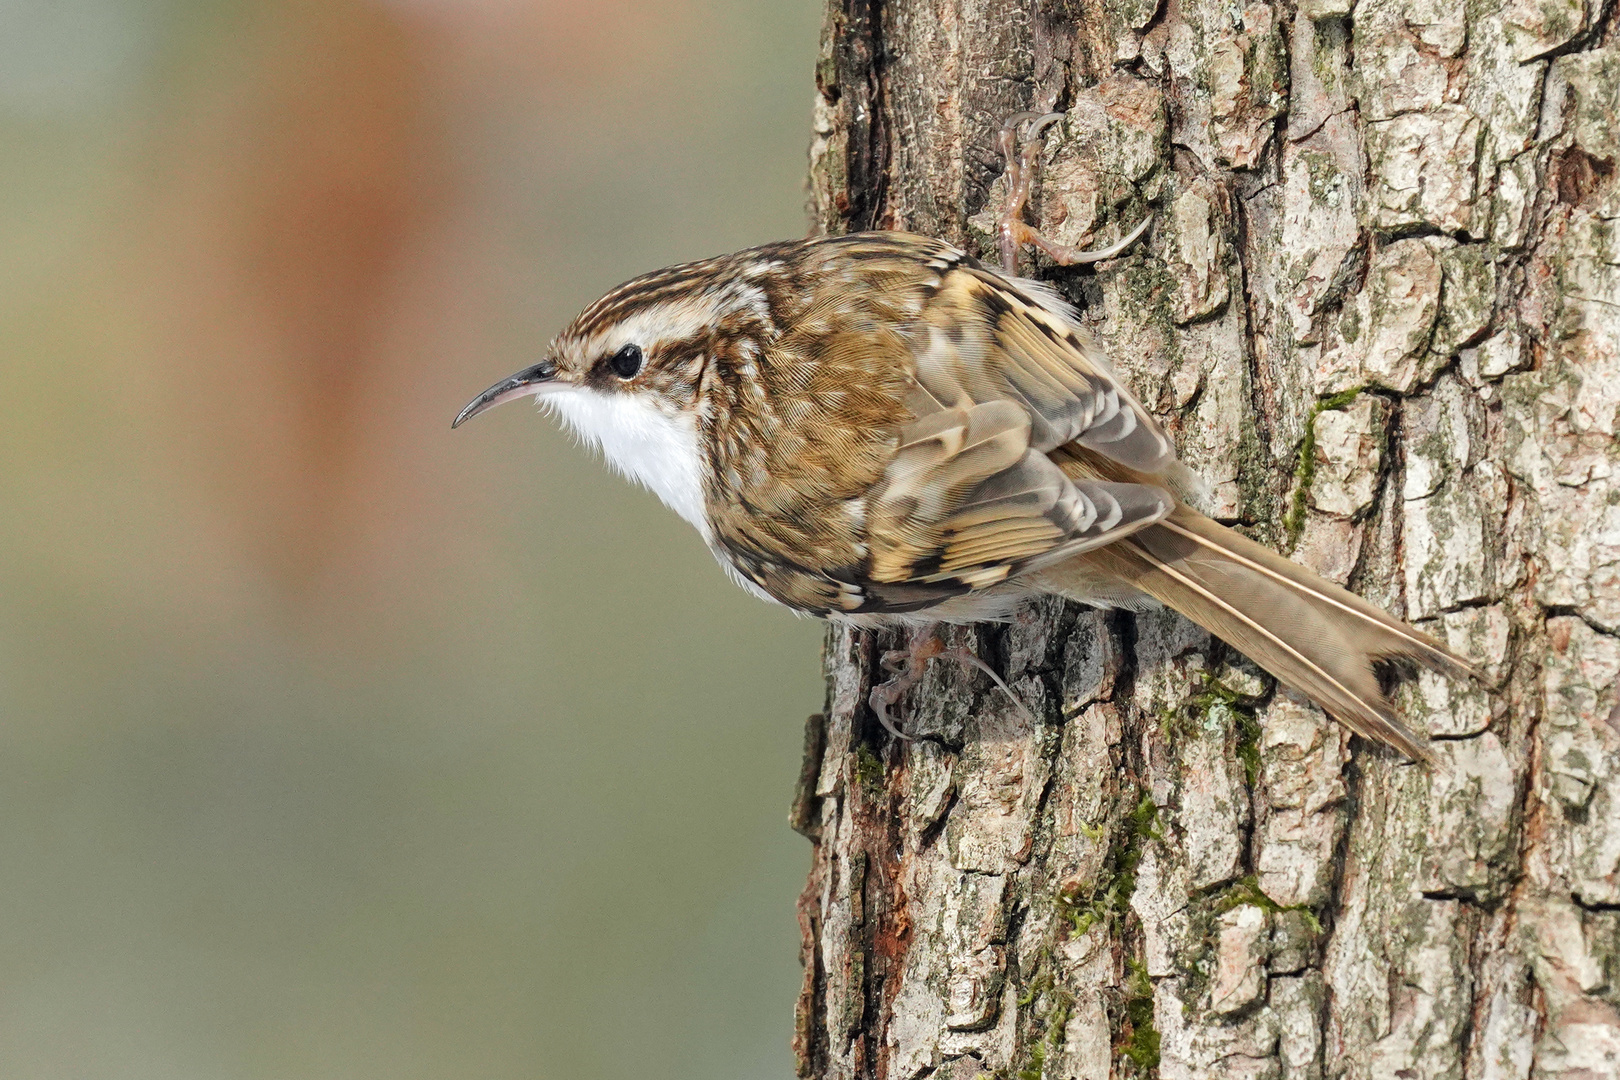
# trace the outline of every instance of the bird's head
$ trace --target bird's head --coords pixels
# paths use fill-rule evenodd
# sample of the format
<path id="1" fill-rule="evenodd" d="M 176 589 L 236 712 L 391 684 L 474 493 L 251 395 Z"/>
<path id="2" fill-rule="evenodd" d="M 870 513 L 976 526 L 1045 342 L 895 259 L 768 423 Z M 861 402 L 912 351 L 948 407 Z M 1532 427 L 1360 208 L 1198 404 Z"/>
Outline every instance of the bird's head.
<path id="1" fill-rule="evenodd" d="M 451 424 L 454 428 L 498 404 L 531 395 L 568 417 L 570 399 L 634 399 L 671 417 L 695 408 L 703 375 L 710 363 L 730 364 L 755 359 L 774 328 L 765 274 L 773 265 L 769 260 L 747 259 L 747 253 L 667 268 L 628 281 L 583 310 L 549 345 L 545 359 L 491 386 L 468 404 Z"/>
<path id="2" fill-rule="evenodd" d="M 768 280 L 773 263 L 751 252 L 662 269 L 622 284 L 584 310 L 551 343 L 543 360 L 489 387 L 462 410 L 451 426 L 455 427 L 502 402 L 532 396 L 587 441 L 599 447 L 613 466 L 654 491 L 683 516 L 697 524 L 702 501 L 698 434 L 703 412 L 703 388 L 712 367 L 735 373 L 758 361 L 774 330 Z"/>

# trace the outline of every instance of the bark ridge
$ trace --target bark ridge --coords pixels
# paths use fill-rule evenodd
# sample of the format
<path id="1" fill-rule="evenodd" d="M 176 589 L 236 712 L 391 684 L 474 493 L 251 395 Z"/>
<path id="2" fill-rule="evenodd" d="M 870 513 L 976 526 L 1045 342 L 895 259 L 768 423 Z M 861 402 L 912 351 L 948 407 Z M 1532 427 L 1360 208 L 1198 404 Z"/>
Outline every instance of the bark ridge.
<path id="1" fill-rule="evenodd" d="M 1620 1075 L 1620 182 L 1620 43 L 1608 0 L 1359 0 L 828 0 L 811 153 L 811 214 L 819 231 L 903 227 L 994 256 L 992 204 L 1002 189 L 992 135 L 1002 116 L 1028 108 L 1067 114 L 1049 142 L 1031 219 L 1059 243 L 1108 242 L 1152 211 L 1147 243 L 1095 272 L 1033 268 L 1068 294 L 1209 489 L 1204 510 L 1413 621 L 1491 673 L 1494 692 L 1424 674 L 1402 691 L 1403 715 L 1437 739 L 1432 772 L 1368 748 L 1184 619 L 1044 605 L 1025 624 L 960 632 L 1036 711 L 1032 724 L 976 674 L 937 663 L 907 706 L 912 744 L 887 739 L 864 704 L 886 638 L 835 628 L 827 636 L 828 706 L 811 722 L 794 823 L 815 845 L 800 911 L 806 971 L 794 1038 L 801 1077 L 915 1080 L 1251 1077 L 1272 1080 L 1596 1080 Z"/>

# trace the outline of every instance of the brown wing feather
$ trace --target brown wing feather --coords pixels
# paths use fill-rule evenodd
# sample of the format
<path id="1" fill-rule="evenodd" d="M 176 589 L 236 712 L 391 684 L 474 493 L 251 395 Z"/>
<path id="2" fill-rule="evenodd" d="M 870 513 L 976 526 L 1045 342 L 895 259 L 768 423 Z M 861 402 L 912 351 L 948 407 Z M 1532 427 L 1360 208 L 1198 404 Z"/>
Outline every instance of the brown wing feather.
<path id="1" fill-rule="evenodd" d="M 1008 400 L 1017 402 L 1031 415 L 1031 446 L 1047 453 L 1074 441 L 1140 473 L 1158 473 L 1175 462 L 1172 442 L 1109 366 L 1089 335 L 1077 326 L 1063 302 L 1033 283 L 1004 278 L 980 267 L 964 265 L 949 269 L 923 313 L 917 349 L 917 379 L 940 403 L 959 404 Z"/>
<path id="2" fill-rule="evenodd" d="M 713 444 L 725 488 L 711 493 L 709 509 L 715 544 L 745 579 L 801 611 L 868 613 L 908 611 L 1001 582 L 1129 534 L 1170 512 L 1174 500 L 1157 485 L 1069 479 L 1044 452 L 1062 440 L 1131 434 L 1114 440 L 1134 462 L 1156 457 L 1138 446 L 1143 438 L 1156 446 L 1164 436 L 1105 369 L 1088 361 L 1069 327 L 1018 286 L 980 271 L 971 259 L 941 242 L 893 233 L 818 242 L 808 247 L 811 271 L 839 279 L 805 291 L 819 297 L 766 352 L 760 369 L 766 394 L 731 407 L 723 426 L 735 436 Z M 1000 323 L 977 318 L 974 306 L 992 302 L 999 286 L 1009 290 Z M 760 445 L 792 451 L 755 460 Z M 810 402 L 816 384 L 834 389 Z"/>
<path id="3" fill-rule="evenodd" d="M 1113 542 L 1168 514 L 1173 504 L 1168 492 L 1146 485 L 1071 480 L 1044 454 L 1030 446 L 1031 421 L 1025 409 L 1013 401 L 1002 400 L 929 412 L 902 428 L 894 459 L 869 500 L 867 523 L 871 578 L 879 582 L 957 582 L 969 588 L 984 588 L 1090 548 Z M 926 408 L 931 397 L 914 398 L 917 408 Z"/>

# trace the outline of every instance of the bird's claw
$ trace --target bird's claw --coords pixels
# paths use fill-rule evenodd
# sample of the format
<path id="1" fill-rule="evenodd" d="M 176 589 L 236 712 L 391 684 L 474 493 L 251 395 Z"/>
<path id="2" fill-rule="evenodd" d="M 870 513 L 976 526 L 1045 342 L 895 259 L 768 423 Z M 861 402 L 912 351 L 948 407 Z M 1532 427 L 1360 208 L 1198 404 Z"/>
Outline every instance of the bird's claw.
<path id="1" fill-rule="evenodd" d="M 925 671 L 927 661 L 944 652 L 944 646 L 937 633 L 929 632 L 908 648 L 886 651 L 879 660 L 880 667 L 894 677 L 874 687 L 869 694 L 869 705 L 886 731 L 895 738 L 910 741 L 914 738 L 898 727 L 888 711 L 920 681 Z"/>
<path id="2" fill-rule="evenodd" d="M 931 631 L 921 637 L 909 648 L 886 651 L 879 659 L 880 667 L 895 677 L 872 688 L 868 698 L 869 705 L 883 727 L 892 737 L 907 741 L 915 740 L 895 723 L 890 711 L 922 678 L 928 661 L 936 657 L 946 657 L 983 672 L 1007 697 L 1031 725 L 1038 723 L 1035 716 L 996 672 L 981 659 L 964 649 L 947 649 L 936 632 Z"/>
<path id="3" fill-rule="evenodd" d="M 1039 140 L 1047 127 L 1064 119 L 1065 114 L 1060 112 L 1049 112 L 1044 114 L 1034 111 L 1025 111 L 1011 115 L 1005 119 L 1000 130 L 1001 134 L 1011 138 L 1016 137 L 1016 129 L 1025 122 L 1032 122 L 1028 137 L 1031 142 Z"/>
<path id="4" fill-rule="evenodd" d="M 997 244 L 1003 268 L 1008 274 L 1016 274 L 1019 249 L 1026 243 L 1037 247 L 1060 265 L 1068 266 L 1092 264 L 1116 257 L 1136 242 L 1151 224 L 1151 215 L 1138 224 L 1127 236 L 1106 248 L 1091 250 L 1053 243 L 1021 219 L 1032 191 L 1034 166 L 1044 145 L 1044 132 L 1053 124 L 1063 119 L 1065 114 L 1025 111 L 1007 117 L 997 133 L 997 146 L 1005 162 L 1008 185 L 1007 200 L 997 220 Z M 1017 144 L 1018 131 L 1026 122 L 1030 125 L 1022 147 Z"/>
<path id="5" fill-rule="evenodd" d="M 911 742 L 915 738 L 903 731 L 894 721 L 889 712 L 890 707 L 897 703 L 904 690 L 896 690 L 894 686 L 896 679 L 873 688 L 869 696 L 869 705 L 883 727 L 893 738 Z"/>

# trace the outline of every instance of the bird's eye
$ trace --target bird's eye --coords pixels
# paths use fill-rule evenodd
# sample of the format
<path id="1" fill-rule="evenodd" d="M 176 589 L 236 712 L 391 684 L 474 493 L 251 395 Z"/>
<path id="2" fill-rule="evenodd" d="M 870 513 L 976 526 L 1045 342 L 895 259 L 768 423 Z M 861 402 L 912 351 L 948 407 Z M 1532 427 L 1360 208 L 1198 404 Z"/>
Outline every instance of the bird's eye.
<path id="1" fill-rule="evenodd" d="M 644 360 L 642 349 L 637 344 L 626 344 L 617 351 L 609 360 L 609 365 L 613 372 L 619 377 L 626 380 L 633 378 L 641 370 Z"/>

